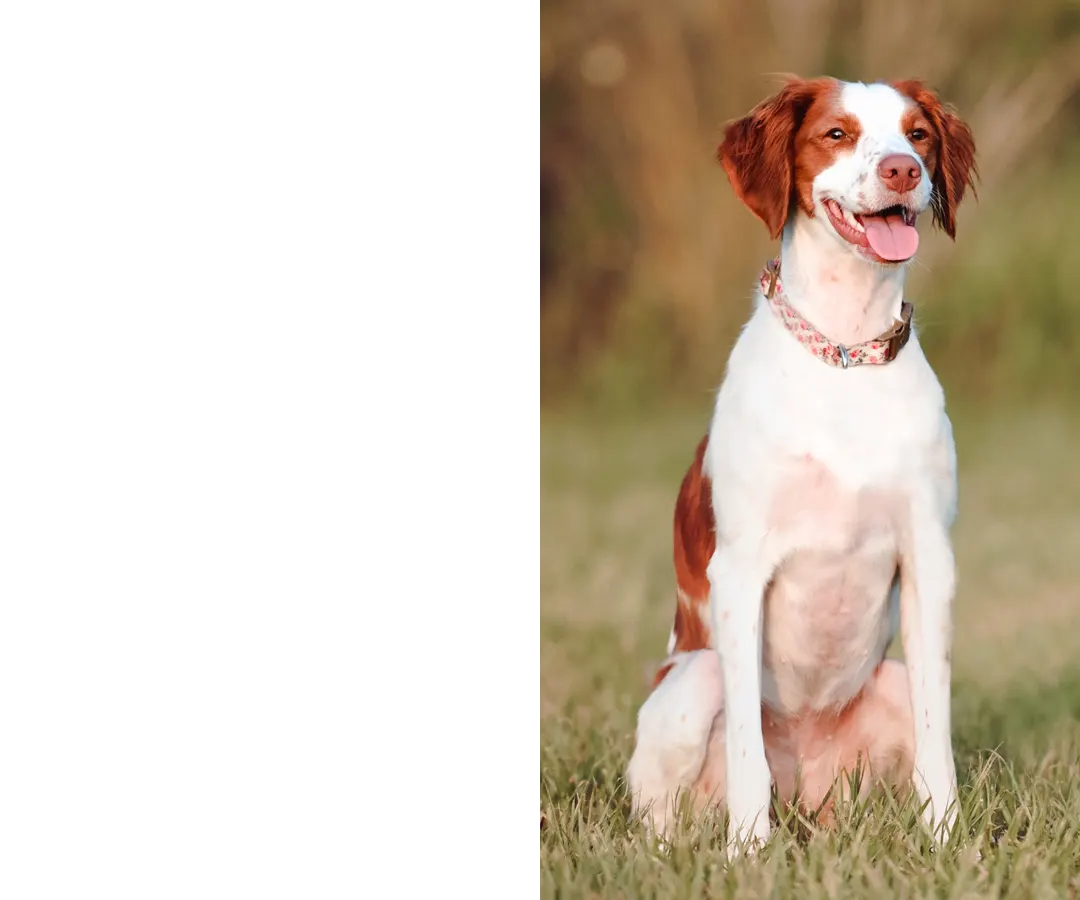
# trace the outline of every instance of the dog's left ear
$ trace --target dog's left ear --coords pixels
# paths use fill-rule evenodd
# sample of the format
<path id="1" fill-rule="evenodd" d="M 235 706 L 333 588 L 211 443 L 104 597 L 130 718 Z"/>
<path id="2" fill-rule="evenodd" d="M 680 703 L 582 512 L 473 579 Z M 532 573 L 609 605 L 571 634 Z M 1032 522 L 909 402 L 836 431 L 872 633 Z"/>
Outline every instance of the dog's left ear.
<path id="1" fill-rule="evenodd" d="M 956 114 L 942 104 L 934 92 L 918 81 L 895 82 L 894 87 L 918 104 L 936 132 L 939 142 L 938 157 L 932 179 L 932 205 L 934 221 L 951 238 L 955 240 L 957 209 L 966 191 L 970 187 L 974 196 L 978 170 L 975 161 L 975 144 L 971 130 Z"/>
<path id="2" fill-rule="evenodd" d="M 779 237 L 787 220 L 794 198 L 794 150 L 795 136 L 811 104 L 820 93 L 835 87 L 835 82 L 830 79 L 805 80 L 791 76 L 781 91 L 758 105 L 746 116 L 728 124 L 717 154 L 736 195 L 767 227 L 772 238 Z"/>

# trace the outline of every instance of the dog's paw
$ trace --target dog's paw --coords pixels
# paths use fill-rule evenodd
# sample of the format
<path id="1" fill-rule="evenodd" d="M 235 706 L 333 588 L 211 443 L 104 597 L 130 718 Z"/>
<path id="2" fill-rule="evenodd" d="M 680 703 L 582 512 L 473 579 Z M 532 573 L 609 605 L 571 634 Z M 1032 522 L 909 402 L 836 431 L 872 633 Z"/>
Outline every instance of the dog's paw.
<path id="1" fill-rule="evenodd" d="M 737 829 L 729 828 L 726 849 L 728 860 L 734 860 L 740 858 L 752 858 L 758 854 L 768 842 L 771 834 L 771 828 L 767 818 L 762 826 L 756 822 L 752 827 Z"/>

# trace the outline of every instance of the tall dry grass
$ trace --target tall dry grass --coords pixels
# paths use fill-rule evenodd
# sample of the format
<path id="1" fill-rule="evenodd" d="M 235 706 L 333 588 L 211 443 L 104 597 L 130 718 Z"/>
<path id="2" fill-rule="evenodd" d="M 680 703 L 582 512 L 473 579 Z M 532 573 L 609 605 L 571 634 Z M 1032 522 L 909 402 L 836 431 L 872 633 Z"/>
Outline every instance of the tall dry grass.
<path id="1" fill-rule="evenodd" d="M 755 4 L 727 0 L 593 0 L 546 0 L 541 8 L 541 345 L 544 402 L 587 393 L 631 397 L 677 385 L 710 386 L 718 379 L 728 346 L 747 315 L 752 276 L 771 250 L 766 232 L 734 199 L 713 154 L 725 121 L 745 112 L 780 83 L 776 73 L 825 74 L 856 80 L 922 77 L 958 108 L 976 134 L 982 178 L 978 201 L 961 209 L 957 244 L 927 232 L 911 282 L 925 343 L 948 387 L 978 392 L 1067 390 L 1080 379 L 1080 278 L 1075 260 L 1080 230 L 1080 4 L 1072 0 L 930 0 L 900 4 L 893 0 L 767 0 Z"/>

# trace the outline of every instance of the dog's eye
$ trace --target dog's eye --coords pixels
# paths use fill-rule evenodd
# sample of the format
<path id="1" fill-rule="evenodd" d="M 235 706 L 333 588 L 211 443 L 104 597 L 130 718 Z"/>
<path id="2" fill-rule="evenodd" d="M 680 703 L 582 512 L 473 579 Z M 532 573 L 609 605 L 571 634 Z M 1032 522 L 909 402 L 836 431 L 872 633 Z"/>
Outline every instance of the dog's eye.
<path id="1" fill-rule="evenodd" d="M 826 137 L 827 137 L 835 141 L 841 140 L 846 137 L 845 132 L 838 128 L 833 128 L 826 133 Z"/>
<path id="2" fill-rule="evenodd" d="M 918 128 L 911 131 L 909 135 L 910 140 L 914 142 L 919 142 L 925 140 L 927 136 L 927 133 L 924 129 Z"/>

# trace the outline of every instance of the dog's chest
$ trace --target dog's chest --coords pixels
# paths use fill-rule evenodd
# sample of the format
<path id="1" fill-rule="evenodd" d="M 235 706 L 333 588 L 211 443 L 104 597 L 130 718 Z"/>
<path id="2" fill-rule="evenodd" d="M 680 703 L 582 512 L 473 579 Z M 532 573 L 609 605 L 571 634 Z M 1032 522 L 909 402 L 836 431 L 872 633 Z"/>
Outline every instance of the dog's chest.
<path id="1" fill-rule="evenodd" d="M 720 393 L 710 439 L 710 476 L 713 480 L 719 543 L 737 541 L 743 533 L 762 533 L 773 570 L 764 597 L 763 696 L 771 706 L 794 714 L 844 704 L 857 694 L 881 659 L 898 622 L 897 570 L 910 536 L 912 502 L 917 492 L 956 496 L 950 436 L 940 388 L 914 337 L 902 356 L 888 366 L 846 371 L 826 367 L 764 317 L 745 333 Z"/>
<path id="2" fill-rule="evenodd" d="M 894 627 L 894 611 L 890 611 L 890 589 L 896 575 L 902 532 L 906 525 L 904 493 L 877 486 L 855 487 L 844 485 L 825 465 L 808 456 L 795 460 L 776 485 L 769 507 L 770 533 L 782 544 L 781 559 L 765 596 L 764 666 L 766 699 L 773 705 L 790 712 L 824 708 L 850 700 L 880 660 Z"/>

